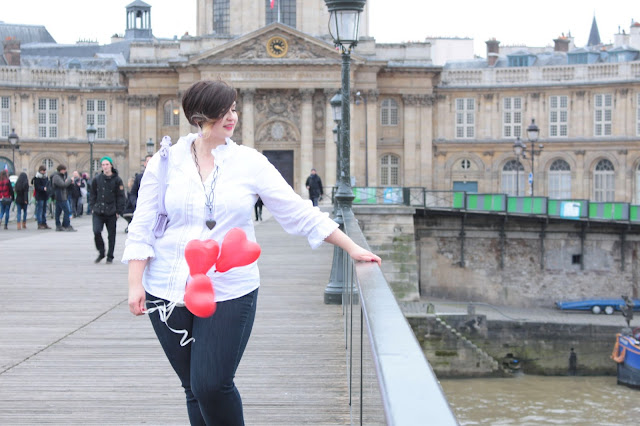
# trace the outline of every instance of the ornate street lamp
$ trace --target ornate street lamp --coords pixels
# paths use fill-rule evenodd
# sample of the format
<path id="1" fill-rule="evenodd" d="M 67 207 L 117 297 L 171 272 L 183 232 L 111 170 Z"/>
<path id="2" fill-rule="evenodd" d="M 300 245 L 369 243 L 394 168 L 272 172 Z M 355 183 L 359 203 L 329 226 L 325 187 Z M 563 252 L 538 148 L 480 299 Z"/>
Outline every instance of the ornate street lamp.
<path id="1" fill-rule="evenodd" d="M 534 197 L 534 159 L 535 155 L 540 155 L 544 147 L 543 144 L 539 144 L 539 149 L 535 150 L 534 144 L 538 141 L 539 133 L 539 128 L 535 123 L 535 119 L 532 119 L 531 124 L 527 128 L 527 133 L 529 142 L 531 142 L 531 183 L 531 196 Z M 526 154 L 527 153 L 523 154 L 523 158 L 526 158 Z"/>
<path id="2" fill-rule="evenodd" d="M 526 147 L 521 140 L 519 136 L 518 136 L 513 146 L 513 150 L 516 156 L 516 196 L 519 196 L 519 181 L 520 161 L 520 157 L 523 153 Z"/>
<path id="3" fill-rule="evenodd" d="M 13 174 L 16 174 L 15 159 L 15 149 L 19 149 L 19 145 L 18 144 L 19 140 L 19 136 L 15 133 L 15 129 L 13 128 L 12 127 L 12 132 L 8 135 L 8 139 L 11 145 L 12 149 L 12 160 Z"/>
<path id="4" fill-rule="evenodd" d="M 331 98 L 330 103 L 332 110 L 333 115 L 333 119 L 336 125 L 334 136 L 334 141 L 336 144 L 336 153 L 339 153 L 340 147 L 340 135 L 342 115 L 342 98 L 340 92 L 338 92 Z M 336 190 L 340 177 L 340 160 L 339 155 L 336 155 L 336 181 L 335 179 Z M 334 215 L 336 209 L 334 207 Z M 338 203 L 334 203 L 335 206 Z"/>
<path id="5" fill-rule="evenodd" d="M 93 179 L 94 173 L 93 147 L 96 137 L 97 129 L 93 124 L 89 124 L 86 129 L 86 133 L 89 145 L 90 145 L 90 179 Z"/>
<path id="6" fill-rule="evenodd" d="M 153 155 L 155 151 L 155 144 L 152 138 L 149 138 L 147 142 L 146 143 L 146 151 L 148 155 Z"/>
<path id="7" fill-rule="evenodd" d="M 333 39 L 335 46 L 339 48 L 342 56 L 342 78 L 340 106 L 338 106 L 338 95 L 334 96 L 331 101 L 335 121 L 339 129 L 336 178 L 337 189 L 334 196 L 335 219 L 344 228 L 342 213 L 342 208 L 351 208 L 354 195 L 351 187 L 350 168 L 350 57 L 351 49 L 357 45 L 360 15 L 367 0 L 325 0 L 330 15 L 329 22 L 329 32 Z M 326 304 L 341 304 L 344 285 L 343 259 L 345 255 L 344 250 L 335 248 L 330 281 L 325 290 L 324 300 Z"/>
<path id="8" fill-rule="evenodd" d="M 350 171 L 350 61 L 351 50 L 357 45 L 359 28 L 360 15 L 367 0 L 325 0 L 330 15 L 329 22 L 329 31 L 334 41 L 335 46 L 340 49 L 342 57 L 342 85 L 341 92 L 342 98 L 340 140 L 338 154 L 340 169 L 338 185 L 335 198 L 339 206 L 350 206 L 354 197 L 351 186 Z"/>

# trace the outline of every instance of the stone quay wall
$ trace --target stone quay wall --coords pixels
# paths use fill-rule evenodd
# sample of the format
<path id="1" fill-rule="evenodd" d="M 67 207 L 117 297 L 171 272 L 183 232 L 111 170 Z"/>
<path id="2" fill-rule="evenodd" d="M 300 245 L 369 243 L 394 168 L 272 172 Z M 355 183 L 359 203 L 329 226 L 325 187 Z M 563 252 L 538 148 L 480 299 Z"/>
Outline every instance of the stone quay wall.
<path id="1" fill-rule="evenodd" d="M 463 301 L 485 302 L 490 304 L 523 307 L 552 306 L 559 300 L 593 298 L 619 298 L 622 294 L 638 298 L 640 265 L 638 259 L 640 244 L 640 226 L 599 222 L 583 222 L 567 220 L 550 220 L 521 216 L 502 216 L 495 214 L 469 214 L 418 210 L 415 219 L 416 247 L 419 259 L 420 291 L 421 296 Z"/>

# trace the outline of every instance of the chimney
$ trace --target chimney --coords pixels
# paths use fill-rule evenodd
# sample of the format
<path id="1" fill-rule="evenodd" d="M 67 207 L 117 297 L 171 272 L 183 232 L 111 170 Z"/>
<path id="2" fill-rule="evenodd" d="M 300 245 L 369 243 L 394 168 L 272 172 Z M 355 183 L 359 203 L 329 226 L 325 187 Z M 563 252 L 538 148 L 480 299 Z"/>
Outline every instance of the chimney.
<path id="1" fill-rule="evenodd" d="M 558 38 L 553 40 L 554 42 L 554 52 L 568 52 L 569 49 L 570 39 L 563 35 Z"/>
<path id="2" fill-rule="evenodd" d="M 21 42 L 13 37 L 7 37 L 4 42 L 4 56 L 6 61 L 8 65 L 13 66 L 20 66 L 20 62 L 21 52 L 20 48 Z"/>
<path id="3" fill-rule="evenodd" d="M 499 44 L 501 43 L 494 38 L 493 39 L 486 41 L 487 47 L 487 61 L 489 66 L 494 66 L 498 60 L 499 56 Z"/>

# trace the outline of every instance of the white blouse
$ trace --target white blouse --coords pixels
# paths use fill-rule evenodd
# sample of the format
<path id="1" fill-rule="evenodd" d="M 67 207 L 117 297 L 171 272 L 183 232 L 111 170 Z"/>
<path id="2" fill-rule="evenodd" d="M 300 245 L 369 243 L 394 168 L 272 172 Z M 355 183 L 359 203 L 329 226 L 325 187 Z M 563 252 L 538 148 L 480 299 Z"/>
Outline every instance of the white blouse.
<path id="1" fill-rule="evenodd" d="M 142 179 L 135 214 L 128 228 L 128 235 L 122 260 L 123 264 L 133 259 L 149 260 L 143 276 L 143 284 L 146 291 L 154 296 L 174 302 L 182 302 L 189 271 L 184 255 L 185 244 L 194 239 L 215 239 L 220 245 L 229 230 L 236 227 L 243 229 L 249 241 L 256 241 L 253 223 L 253 208 L 259 196 L 275 218 L 288 233 L 306 236 L 312 248 L 318 247 L 339 225 L 313 205 L 310 200 L 304 200 L 293 190 L 267 158 L 252 148 L 237 145 L 228 138 L 226 145 L 221 145 L 212 151 L 218 171 L 218 177 L 214 192 L 214 218 L 217 223 L 211 231 L 206 226 L 205 191 L 191 154 L 191 145 L 198 135 L 188 134 L 171 147 L 167 167 L 165 205 L 168 214 L 169 224 L 163 236 L 157 239 L 153 235 L 152 229 L 156 221 L 158 181 L 161 159 L 159 154 L 154 155 L 149 162 Z M 234 268 L 224 273 L 214 272 L 215 266 L 208 274 L 214 285 L 216 302 L 240 297 L 258 288 L 260 280 L 257 261 L 250 265 Z M 204 186 L 210 192 L 214 172 L 205 179 Z"/>

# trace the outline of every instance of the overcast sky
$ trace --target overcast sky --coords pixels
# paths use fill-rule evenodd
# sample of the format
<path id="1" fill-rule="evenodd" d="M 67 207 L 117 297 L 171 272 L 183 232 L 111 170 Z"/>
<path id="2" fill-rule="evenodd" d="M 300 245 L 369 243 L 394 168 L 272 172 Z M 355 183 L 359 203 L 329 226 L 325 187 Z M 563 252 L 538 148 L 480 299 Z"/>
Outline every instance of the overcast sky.
<path id="1" fill-rule="evenodd" d="M 612 41 L 619 28 L 629 31 L 632 19 L 640 20 L 640 2 L 628 0 L 542 0 L 527 2 L 516 2 L 512 0 L 454 0 L 433 2 L 425 0 L 368 0 L 367 5 L 371 10 L 370 33 L 379 42 L 417 41 L 429 37 L 466 37 L 475 39 L 475 53 L 485 57 L 485 41 L 494 37 L 504 45 L 516 45 L 543 46 L 552 44 L 553 39 L 569 31 L 575 37 L 576 46 L 584 46 L 587 41 L 592 20 L 595 13 L 602 42 Z M 118 33 L 123 34 L 126 26 L 125 17 L 125 6 L 134 0 L 24 0 L 14 1 L 4 0 L 0 15 L 0 20 L 9 23 L 44 25 L 58 43 L 74 43 L 79 39 L 92 39 L 104 44 L 109 42 L 111 34 Z M 145 0 L 152 8 L 152 28 L 155 36 L 165 38 L 184 35 L 185 31 L 195 35 L 196 19 L 196 0 Z M 255 0 L 257 5 L 263 5 L 265 0 Z"/>

